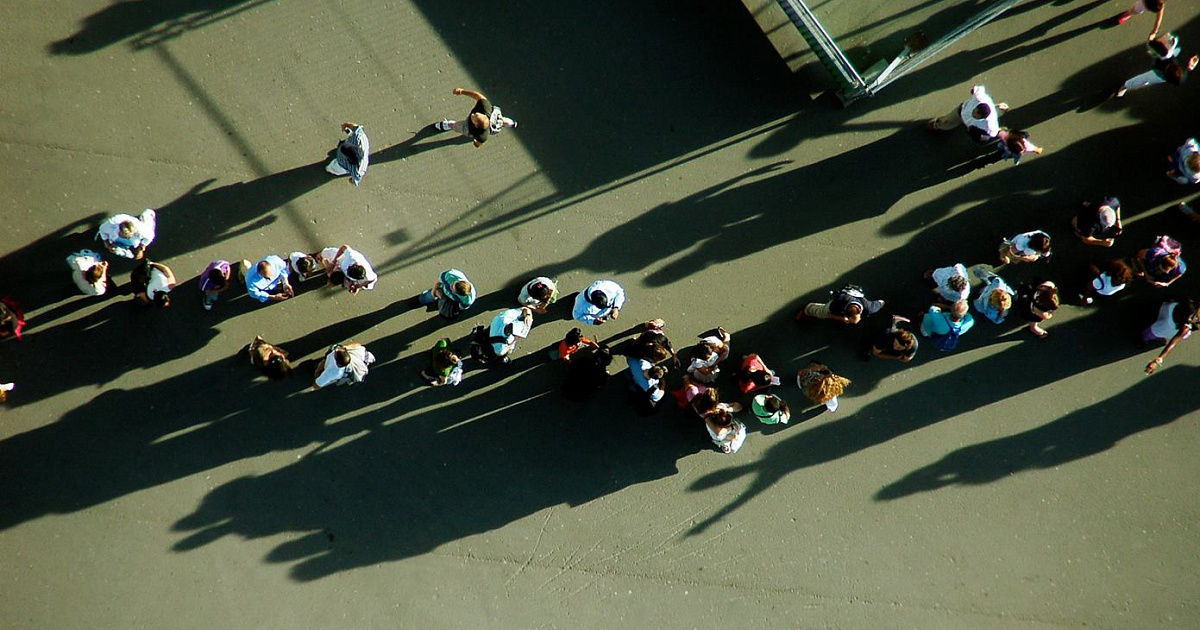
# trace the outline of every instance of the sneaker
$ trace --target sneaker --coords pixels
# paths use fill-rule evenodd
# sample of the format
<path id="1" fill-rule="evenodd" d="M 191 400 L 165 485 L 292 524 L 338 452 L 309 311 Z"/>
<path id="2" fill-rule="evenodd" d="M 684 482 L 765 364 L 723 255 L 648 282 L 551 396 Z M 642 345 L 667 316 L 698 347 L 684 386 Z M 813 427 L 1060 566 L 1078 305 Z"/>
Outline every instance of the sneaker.
<path id="1" fill-rule="evenodd" d="M 15 387 L 15 383 L 0 383 L 0 392 L 7 392 L 12 391 Z"/>
<path id="2" fill-rule="evenodd" d="M 1115 16 L 1114 20 L 1117 25 L 1123 25 L 1133 17 L 1133 12 L 1127 10 Z"/>
<path id="3" fill-rule="evenodd" d="M 1091 306 L 1094 302 L 1094 298 L 1086 296 L 1080 295 L 1080 301 L 1081 305 L 1086 306 Z"/>
<path id="4" fill-rule="evenodd" d="M 1114 95 L 1115 98 L 1119 99 L 1123 98 L 1129 89 L 1123 86 L 1117 90 Z"/>
<path id="5" fill-rule="evenodd" d="M 1001 112 L 1006 112 L 1010 109 L 1009 105 L 1005 102 L 1001 102 L 996 104 L 996 109 Z"/>
<path id="6" fill-rule="evenodd" d="M 434 124 L 435 129 L 442 131 L 447 131 L 451 129 L 452 121 L 444 118 L 441 121 Z"/>
<path id="7" fill-rule="evenodd" d="M 517 121 L 508 118 L 507 122 L 509 123 L 508 127 L 515 129 L 518 125 Z"/>
<path id="8" fill-rule="evenodd" d="M 834 412 L 838 409 L 839 403 L 837 397 L 835 397 L 825 403 L 826 408 L 830 413 Z"/>

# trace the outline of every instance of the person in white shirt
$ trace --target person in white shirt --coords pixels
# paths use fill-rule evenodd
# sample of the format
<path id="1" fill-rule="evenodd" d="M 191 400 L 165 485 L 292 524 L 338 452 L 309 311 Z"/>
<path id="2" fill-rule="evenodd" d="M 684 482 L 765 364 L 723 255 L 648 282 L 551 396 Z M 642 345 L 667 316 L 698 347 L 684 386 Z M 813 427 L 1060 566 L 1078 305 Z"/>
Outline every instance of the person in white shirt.
<path id="1" fill-rule="evenodd" d="M 98 253 L 91 250 L 85 249 L 67 256 L 66 262 L 71 269 L 74 282 L 83 294 L 91 296 L 98 296 L 106 293 L 108 282 L 107 272 L 108 263 L 103 261 Z"/>
<path id="2" fill-rule="evenodd" d="M 573 318 L 577 321 L 591 325 L 600 325 L 611 319 L 617 319 L 625 303 L 625 293 L 622 287 L 612 280 L 598 280 L 582 291 L 577 296 L 573 310 Z"/>
<path id="3" fill-rule="evenodd" d="M 141 264 L 131 272 L 131 280 L 133 284 L 136 298 L 146 304 L 151 304 L 161 308 L 165 308 L 171 305 L 170 292 L 176 285 L 176 278 L 172 270 L 164 264 L 151 262 L 147 259 L 143 259 Z"/>
<path id="4" fill-rule="evenodd" d="M 377 275 L 364 255 L 345 244 L 338 248 L 325 248 L 319 253 L 318 258 L 323 265 L 329 278 L 329 284 L 341 284 L 353 295 L 364 289 L 373 290 L 377 281 Z"/>
<path id="5" fill-rule="evenodd" d="M 929 130 L 948 131 L 965 126 L 967 132 L 976 142 L 986 143 L 995 139 L 1000 132 L 999 114 L 1008 109 L 1007 103 L 995 103 L 987 93 L 984 85 L 975 85 L 971 91 L 971 97 L 946 115 L 931 120 L 926 124 Z"/>
<path id="6" fill-rule="evenodd" d="M 352 342 L 344 344 L 334 344 L 325 357 L 317 366 L 314 376 L 313 391 L 332 385 L 344 385 L 358 383 L 365 379 L 369 371 L 368 366 L 375 361 L 375 357 L 361 344 Z"/>

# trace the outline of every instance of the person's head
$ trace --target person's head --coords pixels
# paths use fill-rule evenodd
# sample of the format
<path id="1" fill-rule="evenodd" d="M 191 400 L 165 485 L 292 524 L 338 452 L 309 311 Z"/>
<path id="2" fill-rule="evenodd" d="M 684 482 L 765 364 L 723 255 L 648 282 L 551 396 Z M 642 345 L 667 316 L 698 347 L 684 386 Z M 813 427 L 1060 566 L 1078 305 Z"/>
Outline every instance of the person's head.
<path id="1" fill-rule="evenodd" d="M 1024 152 L 1024 143 L 1030 136 L 1029 132 L 1018 130 L 1014 130 L 1007 133 L 1006 146 L 1011 153 L 1018 154 Z"/>
<path id="2" fill-rule="evenodd" d="M 991 115 L 992 109 L 987 103 L 979 103 L 974 109 L 972 113 L 973 117 L 980 120 L 985 119 Z"/>
<path id="3" fill-rule="evenodd" d="M 159 308 L 168 308 L 171 304 L 171 299 L 169 294 L 166 290 L 157 292 L 152 300 L 152 304 Z"/>
<path id="4" fill-rule="evenodd" d="M 1107 229 L 1113 227 L 1117 221 L 1117 216 L 1115 210 L 1106 204 L 1098 209 L 1098 221 L 1102 229 Z"/>
<path id="5" fill-rule="evenodd" d="M 705 342 L 700 342 L 694 348 L 691 355 L 693 359 L 704 361 L 708 361 L 715 355 L 715 351 L 712 346 Z"/>
<path id="6" fill-rule="evenodd" d="M 1040 310 L 1045 312 L 1057 310 L 1060 304 L 1060 300 L 1057 287 L 1051 286 L 1042 286 L 1037 289 L 1034 296 L 1033 303 Z"/>
<path id="7" fill-rule="evenodd" d="M 899 351 L 906 351 L 916 347 L 916 340 L 912 332 L 905 330 L 901 330 L 895 336 L 892 341 L 894 350 Z"/>
<path id="8" fill-rule="evenodd" d="M 102 263 L 93 265 L 84 272 L 84 279 L 90 284 L 98 284 L 104 277 L 106 268 Z"/>
<path id="9" fill-rule="evenodd" d="M 356 263 L 348 267 L 345 273 L 346 276 L 353 281 L 358 282 L 364 281 L 366 278 L 366 270 L 363 265 Z"/>
<path id="10" fill-rule="evenodd" d="M 783 400 L 774 395 L 767 395 L 763 400 L 762 407 L 766 412 L 773 414 L 781 410 L 784 405 Z"/>
<path id="11" fill-rule="evenodd" d="M 349 365 L 351 361 L 351 357 L 348 351 L 344 348 L 339 347 L 338 349 L 333 352 L 335 362 L 338 367 L 345 367 Z"/>
<path id="12" fill-rule="evenodd" d="M 715 388 L 709 388 L 704 391 L 696 395 L 692 400 L 692 407 L 699 414 L 704 415 L 716 408 L 720 401 L 718 393 Z"/>
<path id="13" fill-rule="evenodd" d="M 1149 49 L 1159 57 L 1162 58 L 1170 54 L 1172 47 L 1171 36 L 1170 32 L 1149 41 L 1147 45 Z"/>
<path id="14" fill-rule="evenodd" d="M 757 388 L 768 386 L 772 380 L 772 374 L 766 371 L 759 370 L 748 373 L 748 381 Z"/>
<path id="15" fill-rule="evenodd" d="M 582 342 L 583 336 L 582 330 L 577 327 L 569 331 L 564 338 L 564 341 L 567 346 L 575 346 Z"/>
<path id="16" fill-rule="evenodd" d="M 259 275 L 264 278 L 270 278 L 274 276 L 275 272 L 273 265 L 269 262 L 265 260 L 261 260 L 256 266 L 256 270 Z"/>
<path id="17" fill-rule="evenodd" d="M 724 428 L 732 425 L 733 419 L 729 410 L 724 408 L 719 408 L 707 416 L 714 426 Z"/>
<path id="18" fill-rule="evenodd" d="M 478 147 L 487 141 L 490 131 L 490 121 L 489 117 L 481 113 L 477 112 L 470 115 L 470 119 L 471 123 L 468 127 L 474 146 Z"/>
<path id="19" fill-rule="evenodd" d="M 350 164 L 356 166 L 360 164 L 365 156 L 363 149 L 361 147 L 347 143 L 343 143 L 340 147 L 340 151 Z"/>
<path id="20" fill-rule="evenodd" d="M 851 382 L 850 380 L 829 372 L 824 372 L 819 379 L 813 382 L 806 393 L 813 402 L 824 403 L 842 394 L 844 390 Z"/>
<path id="21" fill-rule="evenodd" d="M 1012 306 L 1012 296 L 1008 292 L 1000 290 L 995 290 L 988 296 L 988 304 L 993 307 L 1001 311 L 1006 311 Z"/>
<path id="22" fill-rule="evenodd" d="M 952 306 L 949 313 L 951 320 L 957 322 L 962 320 L 967 314 L 969 310 L 969 305 L 967 300 L 959 300 Z"/>
<path id="23" fill-rule="evenodd" d="M 292 376 L 292 367 L 289 360 L 280 353 L 276 351 L 272 351 L 264 363 L 262 371 L 268 378 L 276 380 L 283 380 Z"/>
<path id="24" fill-rule="evenodd" d="M 469 296 L 472 290 L 472 285 L 466 280 L 458 280 L 452 284 L 451 289 L 455 294 L 464 297 Z"/>
<path id="25" fill-rule="evenodd" d="M 1200 171 L 1200 154 L 1191 154 L 1186 158 L 1185 162 L 1189 169 L 1193 172 Z"/>
<path id="26" fill-rule="evenodd" d="M 658 363 L 664 361 L 671 356 L 670 352 L 660 343 L 655 342 L 649 345 L 646 350 L 646 355 L 645 359 L 653 363 Z"/>
<path id="27" fill-rule="evenodd" d="M 846 312 L 847 316 L 861 315 L 863 311 L 863 308 L 861 304 L 857 302 L 853 302 L 848 304 L 846 308 Z"/>
<path id="28" fill-rule="evenodd" d="M 655 380 L 660 380 L 665 377 L 667 371 L 665 367 L 656 365 L 646 370 L 645 374 L 648 379 Z"/>
<path id="29" fill-rule="evenodd" d="M 345 274 L 339 269 L 333 271 L 329 273 L 328 278 L 329 284 L 334 285 L 342 285 L 345 280 Z"/>
<path id="30" fill-rule="evenodd" d="M 134 235 L 137 230 L 136 225 L 132 220 L 127 220 L 120 223 L 118 227 L 118 235 L 123 238 L 128 238 Z"/>
<path id="31" fill-rule="evenodd" d="M 458 364 L 460 359 L 456 353 L 452 350 L 447 348 L 439 349 L 434 355 L 433 360 L 434 365 L 439 369 L 444 369 Z"/>
<path id="32" fill-rule="evenodd" d="M 609 307 L 609 297 L 602 291 L 598 289 L 593 289 L 586 294 L 586 299 L 595 306 L 602 309 Z"/>
<path id="33" fill-rule="evenodd" d="M 1049 254 L 1051 247 L 1051 239 L 1045 232 L 1037 232 L 1030 237 L 1029 242 L 1029 246 L 1036 251 L 1043 255 Z"/>
<path id="34" fill-rule="evenodd" d="M 611 364 L 613 359 L 610 348 L 606 345 L 602 345 L 593 353 L 594 361 L 599 367 L 606 368 Z"/>
<path id="35" fill-rule="evenodd" d="M 1125 259 L 1117 258 L 1111 260 L 1108 265 L 1107 272 L 1111 280 L 1114 285 L 1124 285 L 1132 280 L 1133 273 L 1131 268 Z"/>
<path id="36" fill-rule="evenodd" d="M 213 288 L 218 289 L 225 287 L 227 283 L 227 277 L 218 269 L 209 269 L 206 275 L 207 281 Z"/>
<path id="37" fill-rule="evenodd" d="M 960 292 L 967 290 L 969 283 L 966 277 L 959 275 L 952 275 L 947 280 L 947 287 L 953 291 Z"/>
<path id="38" fill-rule="evenodd" d="M 1169 253 L 1162 256 L 1156 261 L 1155 268 L 1157 272 L 1164 274 L 1173 272 L 1178 267 L 1179 259 L 1179 255 L 1175 253 Z"/>
<path id="39" fill-rule="evenodd" d="M 295 264 L 298 271 L 306 277 L 314 273 L 316 269 L 317 262 L 313 256 L 305 256 L 298 259 Z"/>
<path id="40" fill-rule="evenodd" d="M 541 302 L 549 300 L 553 293 L 552 289 L 546 284 L 542 282 L 535 282 L 529 286 L 528 291 L 530 297 Z"/>

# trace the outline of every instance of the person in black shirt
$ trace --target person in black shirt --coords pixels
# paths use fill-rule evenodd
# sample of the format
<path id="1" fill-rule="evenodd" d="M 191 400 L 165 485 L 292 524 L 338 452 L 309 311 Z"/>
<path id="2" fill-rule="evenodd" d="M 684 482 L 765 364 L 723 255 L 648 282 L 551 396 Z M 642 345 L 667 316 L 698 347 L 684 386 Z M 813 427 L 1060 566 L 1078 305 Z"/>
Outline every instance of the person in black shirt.
<path id="1" fill-rule="evenodd" d="M 513 119 L 504 117 L 499 107 L 494 106 L 483 94 L 477 91 L 460 88 L 455 88 L 452 94 L 469 96 L 477 101 L 465 120 L 461 122 L 448 119 L 444 119 L 434 125 L 438 131 L 455 131 L 463 135 L 471 137 L 475 147 L 479 147 L 492 135 L 498 134 L 506 127 L 516 128 L 517 124 Z"/>

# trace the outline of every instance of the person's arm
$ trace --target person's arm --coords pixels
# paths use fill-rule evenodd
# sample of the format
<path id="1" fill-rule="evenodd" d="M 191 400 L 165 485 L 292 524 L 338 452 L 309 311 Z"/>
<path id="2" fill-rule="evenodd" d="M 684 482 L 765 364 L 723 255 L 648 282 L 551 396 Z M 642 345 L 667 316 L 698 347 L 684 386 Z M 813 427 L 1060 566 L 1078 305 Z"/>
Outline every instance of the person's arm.
<path id="1" fill-rule="evenodd" d="M 1190 329 L 1186 326 L 1173 336 L 1166 346 L 1155 359 L 1148 363 L 1145 369 L 1146 374 L 1152 374 L 1159 367 L 1163 364 L 1163 362 L 1177 344 L 1185 338 L 1185 334 L 1190 333 Z"/>
<path id="2" fill-rule="evenodd" d="M 1165 9 L 1165 4 L 1158 9 L 1154 26 L 1148 38 L 1149 41 L 1153 41 L 1158 35 L 1163 20 Z"/>
<path id="3" fill-rule="evenodd" d="M 846 316 L 841 317 L 842 321 L 848 324 L 856 324 L 861 321 L 862 313 L 856 313 Z"/>
<path id="4" fill-rule="evenodd" d="M 173 271 L 168 267 L 159 263 L 151 263 L 151 267 L 159 270 L 165 277 L 169 286 L 173 288 L 177 281 Z"/>
<path id="5" fill-rule="evenodd" d="M 462 95 L 467 96 L 475 100 L 485 100 L 486 98 L 483 94 L 477 91 L 461 88 L 455 88 L 452 93 L 455 95 Z"/>

